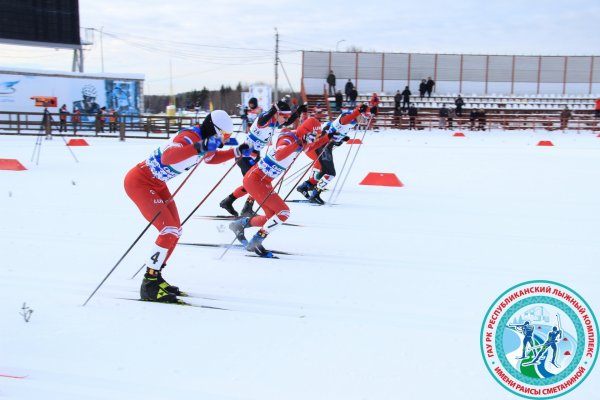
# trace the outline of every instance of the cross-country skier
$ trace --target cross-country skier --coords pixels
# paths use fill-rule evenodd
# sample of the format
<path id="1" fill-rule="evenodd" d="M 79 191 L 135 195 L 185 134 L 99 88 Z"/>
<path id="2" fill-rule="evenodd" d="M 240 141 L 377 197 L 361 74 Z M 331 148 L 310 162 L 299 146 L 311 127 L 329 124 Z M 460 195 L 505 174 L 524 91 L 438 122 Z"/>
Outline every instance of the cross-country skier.
<path id="1" fill-rule="evenodd" d="M 271 147 L 264 158 L 251 168 L 244 177 L 243 183 L 246 190 L 264 209 L 265 215 L 257 215 L 251 218 L 243 217 L 233 222 L 229 226 L 240 242 L 246 246 L 247 250 L 252 251 L 263 257 L 268 257 L 272 255 L 262 245 L 263 240 L 275 229 L 286 221 L 290 215 L 290 210 L 284 201 L 274 190 L 272 181 L 285 172 L 304 148 L 312 142 L 318 146 L 322 145 L 331 138 L 325 134 L 318 138 L 321 132 L 321 125 L 317 119 L 310 117 L 295 131 L 283 132 L 278 136 L 275 146 Z M 244 234 L 244 228 L 249 226 L 262 227 L 248 242 Z"/>
<path id="2" fill-rule="evenodd" d="M 224 151 L 215 151 L 228 139 L 233 129 L 233 122 L 224 110 L 215 110 L 208 115 L 200 125 L 181 130 L 177 135 L 156 149 L 149 157 L 132 168 L 125 177 L 124 185 L 126 193 L 134 202 L 146 220 L 150 221 L 159 232 L 155 245 L 145 263 L 146 271 L 140 289 L 140 296 L 142 300 L 162 302 L 178 302 L 177 295 L 182 295 L 178 288 L 167 283 L 162 276 L 161 272 L 172 253 L 181 235 L 181 223 L 176 204 L 167 185 L 167 181 L 179 175 L 203 160 L 207 163 L 221 163 L 239 155 L 248 146 L 243 144 L 235 148 Z"/>
<path id="3" fill-rule="evenodd" d="M 369 108 L 367 104 L 358 105 L 353 111 L 344 111 L 332 122 L 327 122 L 323 128 L 323 134 L 333 134 L 333 140 L 325 145 L 320 147 L 312 146 L 308 149 L 307 154 L 311 159 L 316 160 L 309 178 L 295 189 L 302 194 L 311 202 L 321 204 L 325 204 L 319 195 L 336 175 L 332 152 L 333 146 L 339 146 L 349 139 L 348 132 L 360 122 L 368 119 L 370 112 Z"/>
<path id="4" fill-rule="evenodd" d="M 249 169 L 259 161 L 261 151 L 269 142 L 275 130 L 285 126 L 289 126 L 304 112 L 306 112 L 306 105 L 300 105 L 292 115 L 288 102 L 281 100 L 276 104 L 274 104 L 268 112 L 261 113 L 252 125 L 246 137 L 245 143 L 250 147 L 242 153 L 242 157 L 237 162 L 243 176 L 247 173 Z M 242 184 L 220 202 L 220 206 L 234 216 L 239 216 L 238 212 L 233 207 L 233 202 L 247 193 Z M 242 216 L 248 216 L 252 215 L 252 209 L 255 199 L 249 196 L 245 203 L 241 212 Z"/>
<path id="5" fill-rule="evenodd" d="M 539 360 L 542 354 L 549 348 L 553 349 L 553 354 L 551 362 L 555 367 L 560 368 L 560 365 L 556 364 L 556 358 L 558 350 L 557 345 L 558 340 L 562 335 L 562 330 L 558 329 L 555 325 L 549 333 L 548 331 L 548 336 L 541 349 L 537 354 L 535 358 L 530 362 L 523 365 L 529 365 L 534 363 L 539 364 Z"/>
<path id="6" fill-rule="evenodd" d="M 525 321 L 522 325 L 514 325 L 513 327 L 518 330 L 521 330 L 524 336 L 522 343 L 523 348 L 521 357 L 516 357 L 519 359 L 525 359 L 527 346 L 529 344 L 530 347 L 534 347 L 533 334 L 536 326 L 531 325 L 529 321 Z M 533 351 L 534 357 L 536 356 L 535 348 Z"/>

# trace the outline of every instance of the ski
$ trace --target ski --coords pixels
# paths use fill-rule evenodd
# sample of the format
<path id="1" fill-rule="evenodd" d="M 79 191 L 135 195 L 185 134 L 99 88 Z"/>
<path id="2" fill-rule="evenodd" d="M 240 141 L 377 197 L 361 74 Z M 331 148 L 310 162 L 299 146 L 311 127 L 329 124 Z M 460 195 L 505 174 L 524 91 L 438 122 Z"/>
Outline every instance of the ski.
<path id="1" fill-rule="evenodd" d="M 218 215 L 214 216 L 201 216 L 193 217 L 199 219 L 216 220 L 231 221 L 236 220 L 240 218 L 239 216 L 237 217 L 229 215 Z M 281 225 L 297 227 L 301 227 L 302 225 L 285 222 Z"/>
<path id="2" fill-rule="evenodd" d="M 156 302 L 147 300 L 132 298 L 118 298 L 122 300 L 136 301 L 153 304 L 158 304 L 178 306 L 192 307 L 210 309 L 220 310 L 224 310 L 228 311 L 228 309 L 224 308 L 217 307 L 198 304 L 193 303 L 184 301 L 180 299 L 176 302 Z M 192 298 L 195 297 L 188 294 L 184 297 Z"/>
<path id="3" fill-rule="evenodd" d="M 289 200 L 285 200 L 285 202 L 298 203 L 308 204 L 314 206 L 331 205 L 329 206 L 335 205 L 339 205 L 336 203 L 329 203 L 321 204 L 304 199 L 287 199 Z"/>
<path id="4" fill-rule="evenodd" d="M 245 246 L 238 244 L 229 245 L 229 244 L 206 243 L 197 243 L 183 242 L 179 242 L 178 245 L 189 246 L 203 247 L 224 248 L 238 249 L 242 250 L 246 250 Z M 283 251 L 275 250 L 270 250 L 273 254 L 286 255 L 295 255 L 295 254 Z"/>
<path id="5" fill-rule="evenodd" d="M 281 258 L 271 253 L 270 254 L 264 255 L 252 254 L 248 254 L 244 256 L 248 257 L 252 257 L 268 259 L 279 259 Z"/>

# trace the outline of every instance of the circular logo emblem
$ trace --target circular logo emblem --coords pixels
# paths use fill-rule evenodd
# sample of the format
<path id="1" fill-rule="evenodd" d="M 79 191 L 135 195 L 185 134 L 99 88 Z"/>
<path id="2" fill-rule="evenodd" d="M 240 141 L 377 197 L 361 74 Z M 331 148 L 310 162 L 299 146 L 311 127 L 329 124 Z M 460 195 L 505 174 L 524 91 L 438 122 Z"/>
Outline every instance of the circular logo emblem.
<path id="1" fill-rule="evenodd" d="M 582 383 L 592 370 L 598 355 L 598 324 L 592 311 L 584 299 L 571 289 L 559 283 L 541 280 L 525 282 L 510 288 L 496 299 L 489 309 L 482 324 L 480 342 L 482 355 L 487 368 L 497 382 L 514 394 L 531 399 L 548 399 L 564 395 Z"/>

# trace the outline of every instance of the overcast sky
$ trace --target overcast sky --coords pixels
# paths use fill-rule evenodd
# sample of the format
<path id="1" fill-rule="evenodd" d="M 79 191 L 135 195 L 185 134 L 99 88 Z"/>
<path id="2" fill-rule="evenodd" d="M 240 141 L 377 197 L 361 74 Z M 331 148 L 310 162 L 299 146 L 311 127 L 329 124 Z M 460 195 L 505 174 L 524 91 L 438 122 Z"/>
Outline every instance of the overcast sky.
<path id="1" fill-rule="evenodd" d="M 174 93 L 203 88 L 218 89 L 222 84 L 234 86 L 239 82 L 246 84 L 261 82 L 273 84 L 274 77 L 275 26 L 280 34 L 280 56 L 284 70 L 279 70 L 279 88 L 289 89 L 287 75 L 294 91 L 299 91 L 301 71 L 301 50 L 346 50 L 352 47 L 364 51 L 487 54 L 552 55 L 600 55 L 600 1 L 515 0 L 497 1 L 466 0 L 456 1 L 425 0 L 409 2 L 398 0 L 358 1 L 281 1 L 181 0 L 177 1 L 79 0 L 81 28 L 94 28 L 94 44 L 85 47 L 85 72 L 104 72 L 145 74 L 145 94 L 170 94 L 172 85 Z M 0 45 L 0 66 L 70 71 L 73 51 Z"/>

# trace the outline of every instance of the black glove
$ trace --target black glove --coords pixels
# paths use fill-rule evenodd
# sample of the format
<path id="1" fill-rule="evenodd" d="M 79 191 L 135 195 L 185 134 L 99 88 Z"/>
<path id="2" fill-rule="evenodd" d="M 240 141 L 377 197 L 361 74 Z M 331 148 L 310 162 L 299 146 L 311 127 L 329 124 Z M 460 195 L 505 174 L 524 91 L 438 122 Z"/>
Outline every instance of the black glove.
<path id="1" fill-rule="evenodd" d="M 360 106 L 359 111 L 362 113 L 366 111 L 367 111 L 368 107 L 369 106 L 365 103 Z"/>
<path id="2" fill-rule="evenodd" d="M 330 140 L 334 138 L 333 137 L 335 136 L 335 133 L 333 132 L 328 132 L 327 135 Z"/>
<path id="3" fill-rule="evenodd" d="M 344 142 L 346 142 L 350 140 L 350 137 L 349 136 L 345 136 L 342 140 Z"/>
<path id="4" fill-rule="evenodd" d="M 250 147 L 247 143 L 243 143 L 240 145 L 236 147 L 238 148 L 235 148 L 234 153 L 236 157 L 250 157 L 251 155 Z"/>
<path id="5" fill-rule="evenodd" d="M 242 151 L 249 149 L 249 145 L 247 143 L 243 143 L 237 147 L 240 152 L 244 152 Z"/>
<path id="6" fill-rule="evenodd" d="M 308 104 L 306 101 L 305 103 L 299 106 L 296 111 L 299 114 L 303 113 L 308 111 Z"/>

